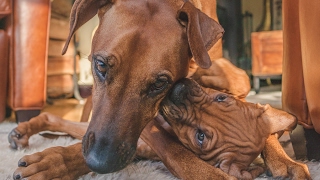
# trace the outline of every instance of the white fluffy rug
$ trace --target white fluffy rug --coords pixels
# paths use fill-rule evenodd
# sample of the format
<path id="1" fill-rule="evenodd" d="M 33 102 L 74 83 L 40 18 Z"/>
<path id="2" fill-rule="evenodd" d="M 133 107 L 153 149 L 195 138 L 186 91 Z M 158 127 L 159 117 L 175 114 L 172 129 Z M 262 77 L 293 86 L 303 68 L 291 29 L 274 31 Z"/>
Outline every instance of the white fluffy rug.
<path id="1" fill-rule="evenodd" d="M 18 126 L 14 123 L 3 122 L 5 123 L 0 123 L 0 180 L 13 180 L 12 175 L 16 168 L 18 163 L 19 159 L 25 155 L 32 154 L 36 152 L 41 151 L 49 147 L 56 146 L 67 146 L 79 142 L 79 140 L 74 139 L 70 137 L 60 137 L 56 139 L 51 139 L 45 138 L 40 135 L 35 135 L 30 138 L 29 144 L 29 148 L 21 150 L 13 150 L 9 148 L 9 144 L 7 138 L 8 134 L 13 128 Z M 79 178 L 79 180 L 144 180 L 150 180 L 148 179 L 157 180 L 174 180 L 176 179 L 165 167 L 162 162 L 144 161 L 140 161 L 136 163 L 133 163 L 126 168 L 118 172 L 109 174 L 101 175 L 90 173 Z"/>
<path id="2" fill-rule="evenodd" d="M 35 135 L 31 137 L 29 143 L 30 147 L 26 149 L 20 150 L 10 150 L 7 138 L 8 134 L 13 128 L 17 126 L 15 123 L 3 122 L 5 123 L 0 123 L 0 180 L 13 180 L 12 175 L 17 166 L 18 161 L 22 156 L 34 153 L 45 149 L 49 147 L 56 146 L 67 146 L 80 141 L 69 137 L 60 137 L 57 139 L 51 139 L 45 138 L 39 135 Z M 126 168 L 118 172 L 109 174 L 101 175 L 90 173 L 79 178 L 79 180 L 145 180 L 174 180 L 176 179 L 166 168 L 161 162 L 145 161 L 138 161 L 140 162 L 133 163 Z M 318 173 L 320 168 L 319 162 L 307 162 L 313 179 L 320 179 L 320 173 Z M 256 179 L 261 180 L 271 179 L 273 178 L 268 178 L 263 175 Z"/>

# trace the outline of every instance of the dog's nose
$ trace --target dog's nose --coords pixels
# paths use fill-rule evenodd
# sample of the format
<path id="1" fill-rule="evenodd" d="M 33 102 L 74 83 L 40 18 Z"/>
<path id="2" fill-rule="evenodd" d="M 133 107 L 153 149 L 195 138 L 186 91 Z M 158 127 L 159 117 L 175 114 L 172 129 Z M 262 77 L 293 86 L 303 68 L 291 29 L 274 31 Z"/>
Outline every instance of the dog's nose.
<path id="1" fill-rule="evenodd" d="M 114 172 L 122 169 L 130 163 L 134 155 L 136 148 L 129 143 L 119 141 L 115 141 L 111 142 L 108 138 L 104 137 L 97 137 L 96 133 L 91 131 L 92 132 L 87 132 L 82 141 L 83 147 L 83 153 L 87 166 L 93 171 L 98 173 L 103 174 Z"/>
<path id="2" fill-rule="evenodd" d="M 83 137 L 82 144 L 82 151 L 84 156 L 86 156 L 91 148 L 91 147 L 93 144 L 95 140 L 94 141 L 95 136 L 93 132 L 89 132 Z"/>

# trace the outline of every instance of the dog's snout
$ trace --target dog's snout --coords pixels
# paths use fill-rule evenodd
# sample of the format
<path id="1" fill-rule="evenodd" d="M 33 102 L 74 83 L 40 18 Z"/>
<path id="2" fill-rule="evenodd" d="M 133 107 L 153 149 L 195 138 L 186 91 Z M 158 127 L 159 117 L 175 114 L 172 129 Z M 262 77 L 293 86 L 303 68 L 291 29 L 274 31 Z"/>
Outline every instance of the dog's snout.
<path id="1" fill-rule="evenodd" d="M 92 131 L 87 132 L 82 141 L 83 146 L 82 149 L 85 160 L 88 167 L 93 171 L 102 174 L 114 172 L 122 169 L 126 166 L 133 160 L 134 154 L 136 150 L 136 146 L 131 143 L 127 142 L 123 142 L 115 140 L 113 141 L 104 136 L 100 137 Z"/>

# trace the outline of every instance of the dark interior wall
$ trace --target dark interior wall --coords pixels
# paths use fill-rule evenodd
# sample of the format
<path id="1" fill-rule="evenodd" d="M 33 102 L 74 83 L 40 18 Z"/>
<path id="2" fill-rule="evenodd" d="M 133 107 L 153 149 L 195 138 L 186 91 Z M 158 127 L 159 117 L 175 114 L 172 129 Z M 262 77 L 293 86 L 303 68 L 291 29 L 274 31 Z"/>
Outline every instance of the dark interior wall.
<path id="1" fill-rule="evenodd" d="M 240 55 L 243 42 L 243 37 L 242 18 L 241 1 L 239 0 L 217 0 L 218 11 L 217 9 L 217 11 L 219 20 L 221 24 L 224 28 L 225 29 L 225 33 L 223 39 L 224 56 L 232 62 L 233 64 L 238 65 L 237 61 Z"/>

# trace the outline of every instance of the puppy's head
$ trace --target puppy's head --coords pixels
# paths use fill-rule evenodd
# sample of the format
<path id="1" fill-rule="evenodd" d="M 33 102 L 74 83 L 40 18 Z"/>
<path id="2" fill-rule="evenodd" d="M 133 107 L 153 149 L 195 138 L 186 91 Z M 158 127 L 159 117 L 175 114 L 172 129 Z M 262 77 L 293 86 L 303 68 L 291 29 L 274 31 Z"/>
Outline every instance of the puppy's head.
<path id="1" fill-rule="evenodd" d="M 197 154 L 204 160 L 218 166 L 225 161 L 240 162 L 249 165 L 252 161 L 262 150 L 265 144 L 265 140 L 270 134 L 285 130 L 289 130 L 296 126 L 296 118 L 283 111 L 277 110 L 268 105 L 254 104 L 240 101 L 232 96 L 212 89 L 202 89 L 195 81 L 188 79 L 184 79 L 177 82 L 170 92 L 162 102 L 160 112 L 164 118 L 172 127 L 181 142 L 188 148 Z"/>

